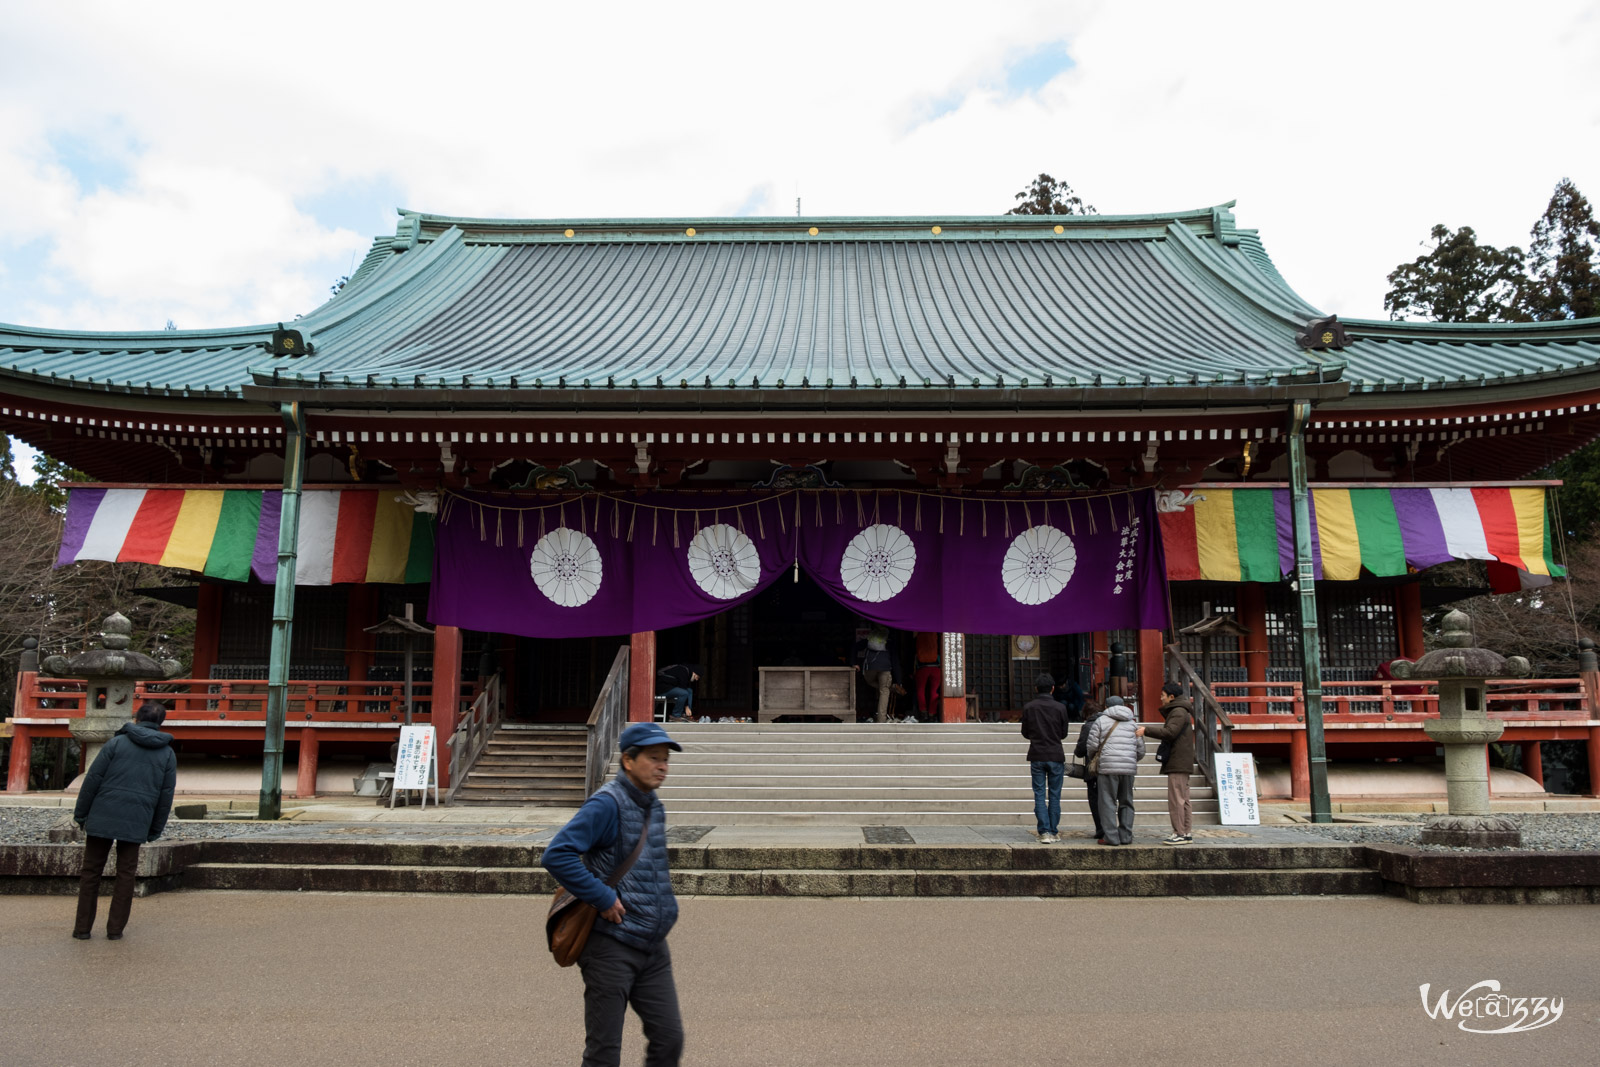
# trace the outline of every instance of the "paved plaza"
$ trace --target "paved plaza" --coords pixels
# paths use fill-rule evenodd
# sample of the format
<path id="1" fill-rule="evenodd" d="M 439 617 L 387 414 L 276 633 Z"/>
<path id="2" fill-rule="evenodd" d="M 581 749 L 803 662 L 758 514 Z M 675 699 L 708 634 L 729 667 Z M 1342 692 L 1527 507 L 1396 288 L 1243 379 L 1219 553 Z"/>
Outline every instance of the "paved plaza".
<path id="1" fill-rule="evenodd" d="M 704 1067 L 780 1065 L 1273 1064 L 1593 1064 L 1600 1032 L 1600 977 L 1594 965 L 1595 911 L 1584 907 L 1422 907 L 1387 898 L 886 900 L 689 899 L 671 940 L 690 1043 L 685 1063 Z M 432 1064 L 576 1064 L 582 1043 L 580 975 L 554 966 L 542 946 L 543 898 L 187 891 L 140 899 L 122 942 L 70 940 L 71 900 L 60 896 L 0 899 L 0 1061 L 8 1067 Z M 1459 993 L 1488 978 L 1509 995 L 1563 997 L 1562 1018 L 1537 1031 L 1493 1036 L 1468 1033 L 1424 1013 L 1418 985 Z M 631 1019 L 623 1063 L 643 1057 L 637 1022 Z"/>

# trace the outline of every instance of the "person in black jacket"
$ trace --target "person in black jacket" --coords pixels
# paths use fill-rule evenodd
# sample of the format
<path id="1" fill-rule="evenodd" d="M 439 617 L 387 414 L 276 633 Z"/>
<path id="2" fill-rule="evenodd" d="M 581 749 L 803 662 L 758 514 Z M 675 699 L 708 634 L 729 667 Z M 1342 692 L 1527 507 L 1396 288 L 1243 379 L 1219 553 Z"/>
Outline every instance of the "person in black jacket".
<path id="1" fill-rule="evenodd" d="M 693 690 L 690 686 L 700 678 L 698 664 L 674 664 L 659 670 L 656 675 L 668 686 L 664 693 L 667 703 L 668 718 L 674 721 L 689 721 L 692 717 Z"/>
<path id="2" fill-rule="evenodd" d="M 167 710 L 156 701 L 145 701 L 137 710 L 134 721 L 123 726 L 99 753 L 82 784 L 73 817 L 87 835 L 73 938 L 89 940 L 96 913 L 101 877 L 114 840 L 117 847 L 116 877 L 106 929 L 107 940 L 120 940 L 129 917 L 135 888 L 139 846 L 162 835 L 168 819 L 175 790 L 176 758 L 171 746 L 172 736 L 156 729 L 164 720 Z"/>
<path id="3" fill-rule="evenodd" d="M 1079 761 L 1088 761 L 1087 742 L 1089 731 L 1094 722 L 1104 711 L 1103 705 L 1089 698 L 1085 703 L 1083 711 L 1084 718 L 1074 750 L 1075 755 Z M 1095 837 L 1098 843 L 1104 844 L 1105 839 L 1098 803 L 1098 777 L 1090 776 L 1085 779 L 1086 790 L 1090 811 L 1094 824 Z"/>
<path id="4" fill-rule="evenodd" d="M 1062 741 L 1070 731 L 1066 708 L 1053 698 L 1054 679 L 1049 673 L 1040 673 L 1036 679 L 1036 697 L 1022 708 L 1021 733 L 1030 743 L 1027 755 L 1030 767 L 1038 835 L 1041 844 L 1059 843 L 1060 795 L 1063 781 L 1065 756 Z"/>

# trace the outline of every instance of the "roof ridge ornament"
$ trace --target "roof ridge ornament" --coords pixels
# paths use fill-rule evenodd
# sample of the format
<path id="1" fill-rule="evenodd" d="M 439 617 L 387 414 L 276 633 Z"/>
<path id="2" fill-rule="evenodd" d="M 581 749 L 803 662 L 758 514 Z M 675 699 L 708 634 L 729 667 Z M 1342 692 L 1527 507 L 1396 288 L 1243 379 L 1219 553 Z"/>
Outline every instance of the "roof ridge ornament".
<path id="1" fill-rule="evenodd" d="M 1331 315 L 1312 320 L 1296 333 L 1296 341 L 1303 348 L 1315 351 L 1341 350 L 1349 345 L 1349 339 L 1342 324 L 1338 322 L 1337 315 Z"/>

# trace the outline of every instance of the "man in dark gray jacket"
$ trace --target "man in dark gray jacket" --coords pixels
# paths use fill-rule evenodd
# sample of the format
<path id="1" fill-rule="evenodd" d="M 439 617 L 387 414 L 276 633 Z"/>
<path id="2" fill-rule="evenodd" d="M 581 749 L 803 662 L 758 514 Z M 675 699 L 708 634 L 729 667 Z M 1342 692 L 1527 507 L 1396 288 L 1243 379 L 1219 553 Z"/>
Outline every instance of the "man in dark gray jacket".
<path id="1" fill-rule="evenodd" d="M 1097 770 L 1101 821 L 1106 845 L 1126 845 L 1132 843 L 1134 813 L 1133 798 L 1134 784 L 1139 762 L 1145 754 L 1145 743 L 1131 710 L 1120 696 L 1107 697 L 1105 713 L 1088 728 L 1086 751 L 1090 757 L 1099 757 Z"/>
<path id="2" fill-rule="evenodd" d="M 1026 758 L 1030 765 L 1038 837 L 1042 844 L 1059 843 L 1060 795 L 1063 782 L 1065 757 L 1062 741 L 1070 731 L 1066 708 L 1053 698 L 1054 680 L 1049 673 L 1040 673 L 1036 679 L 1036 697 L 1022 708 L 1021 733 L 1030 743 Z"/>
<path id="3" fill-rule="evenodd" d="M 145 701 L 136 712 L 135 721 L 123 726 L 99 753 L 82 784 L 73 817 L 87 835 L 73 938 L 89 940 L 96 913 L 102 873 L 114 841 L 117 853 L 116 875 L 106 930 L 107 940 L 119 940 L 127 923 L 134 894 L 140 844 L 160 837 L 168 820 L 175 789 L 176 759 L 171 747 L 172 736 L 157 729 L 166 716 L 165 707 L 154 701 Z"/>

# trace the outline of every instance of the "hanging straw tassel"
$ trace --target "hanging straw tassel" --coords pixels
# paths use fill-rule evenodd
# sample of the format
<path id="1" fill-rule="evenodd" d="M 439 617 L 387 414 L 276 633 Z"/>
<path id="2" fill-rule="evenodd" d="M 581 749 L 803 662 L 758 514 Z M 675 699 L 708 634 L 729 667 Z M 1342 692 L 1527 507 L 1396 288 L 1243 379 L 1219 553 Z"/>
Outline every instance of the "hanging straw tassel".
<path id="1" fill-rule="evenodd" d="M 880 513 L 881 493 L 875 492 L 873 494 L 874 501 L 873 518 L 873 524 L 876 525 L 880 523 Z"/>
<path id="2" fill-rule="evenodd" d="M 777 514 L 780 525 L 780 534 L 787 536 L 787 527 L 784 516 L 784 510 L 781 498 L 775 501 Z"/>
<path id="3" fill-rule="evenodd" d="M 758 523 L 758 532 L 761 539 L 765 539 L 764 521 L 762 517 L 761 508 L 761 502 L 757 501 L 754 508 Z"/>
<path id="4" fill-rule="evenodd" d="M 517 515 L 517 545 L 519 549 L 524 548 L 524 515 L 523 511 L 519 509 Z"/>
<path id="5" fill-rule="evenodd" d="M 986 503 L 979 501 L 980 513 L 980 532 L 982 537 L 987 537 L 987 507 Z"/>
<path id="6" fill-rule="evenodd" d="M 577 507 L 579 512 L 580 522 L 580 532 L 587 534 L 587 513 L 585 501 L 580 497 L 577 501 Z"/>
<path id="7" fill-rule="evenodd" d="M 1009 502 L 1002 502 L 1002 511 L 1004 523 L 1004 536 L 1008 539 L 1012 537 L 1012 532 L 1009 514 Z"/>
<path id="8" fill-rule="evenodd" d="M 657 539 L 659 520 L 659 509 L 652 508 L 652 546 L 657 545 Z"/>
<path id="9" fill-rule="evenodd" d="M 964 536 L 965 511 L 964 504 L 964 500 L 957 500 L 958 512 L 958 536 Z"/>
<path id="10" fill-rule="evenodd" d="M 743 517 L 742 508 L 735 507 L 735 512 L 736 522 L 738 531 L 743 535 L 748 536 L 746 532 Z"/>
<path id="11" fill-rule="evenodd" d="M 1068 500 L 1065 505 L 1066 507 L 1069 529 L 1069 534 L 1075 535 L 1075 523 L 1073 517 L 1072 501 Z"/>
<path id="12" fill-rule="evenodd" d="M 504 543 L 503 530 L 503 509 L 496 508 L 496 516 L 497 518 L 495 543 L 496 547 L 503 547 Z"/>
<path id="13" fill-rule="evenodd" d="M 801 507 L 801 496 L 797 490 L 795 496 L 795 505 L 794 520 L 796 544 L 796 550 L 798 553 L 798 546 L 799 532 L 802 524 Z"/>
<path id="14" fill-rule="evenodd" d="M 823 522 L 821 502 L 821 491 L 814 492 L 815 512 L 815 525 L 818 529 L 822 526 Z"/>
<path id="15" fill-rule="evenodd" d="M 920 509 L 921 494 L 914 495 L 914 521 L 915 529 L 920 532 L 922 528 Z"/>
<path id="16" fill-rule="evenodd" d="M 539 530 L 541 539 L 545 536 L 546 530 L 546 509 L 542 507 L 539 510 Z"/>
<path id="17" fill-rule="evenodd" d="M 843 525 L 842 500 L 842 495 L 836 492 L 834 496 L 836 507 L 835 523 L 839 525 Z"/>
<path id="18" fill-rule="evenodd" d="M 897 492 L 895 495 L 896 499 L 896 527 L 903 527 L 903 494 Z"/>
<path id="19" fill-rule="evenodd" d="M 1093 513 L 1092 498 L 1086 502 L 1086 511 L 1088 518 L 1091 535 L 1097 533 L 1096 525 Z"/>
<path id="20" fill-rule="evenodd" d="M 637 514 L 639 509 L 639 505 L 635 503 L 632 507 L 626 539 L 628 543 L 632 544 Z"/>
<path id="21" fill-rule="evenodd" d="M 619 535 L 620 523 L 620 501 L 613 500 L 613 509 L 611 527 L 611 535 L 613 539 L 617 539 Z"/>

